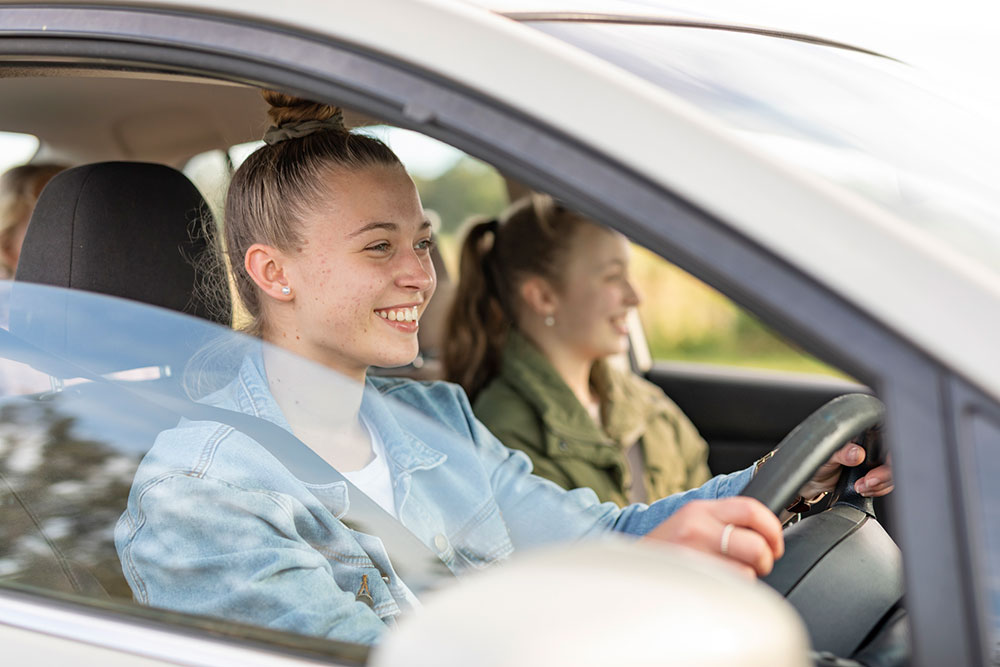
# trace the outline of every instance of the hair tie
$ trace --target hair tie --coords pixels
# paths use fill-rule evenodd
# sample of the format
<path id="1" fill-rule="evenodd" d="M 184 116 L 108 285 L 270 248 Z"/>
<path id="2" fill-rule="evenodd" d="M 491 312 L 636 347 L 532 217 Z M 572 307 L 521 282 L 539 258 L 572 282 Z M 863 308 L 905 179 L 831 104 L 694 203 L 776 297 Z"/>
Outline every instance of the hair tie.
<path id="1" fill-rule="evenodd" d="M 332 131 L 345 132 L 346 130 L 343 120 L 342 110 L 338 109 L 331 117 L 324 120 L 316 120 L 294 121 L 277 126 L 270 127 L 263 136 L 263 141 L 270 146 L 287 140 L 301 138 L 321 131 Z"/>

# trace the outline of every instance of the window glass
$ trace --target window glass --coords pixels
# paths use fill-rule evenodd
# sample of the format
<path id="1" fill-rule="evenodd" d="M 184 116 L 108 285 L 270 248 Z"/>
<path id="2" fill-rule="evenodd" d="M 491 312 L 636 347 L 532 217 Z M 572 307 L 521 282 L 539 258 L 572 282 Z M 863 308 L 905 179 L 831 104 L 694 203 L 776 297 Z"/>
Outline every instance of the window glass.
<path id="1" fill-rule="evenodd" d="M 643 299 L 638 309 L 653 359 L 741 366 L 798 372 L 819 373 L 843 377 L 842 373 L 809 355 L 773 332 L 754 317 L 717 291 L 648 250 L 634 246 L 632 274 Z"/>
<path id="2" fill-rule="evenodd" d="M 0 132 L 0 173 L 14 166 L 27 162 L 38 151 L 39 141 L 35 136 L 26 134 L 7 132 Z"/>
<path id="3" fill-rule="evenodd" d="M 1000 491 L 997 484 L 1000 473 L 1000 424 L 994 419 L 977 411 L 966 417 L 973 448 L 975 463 L 975 491 L 971 496 L 975 500 L 971 503 L 978 539 L 979 551 L 977 555 L 981 570 L 980 577 L 981 587 L 979 591 L 985 628 L 990 638 L 989 644 L 993 647 L 990 664 L 1000 664 Z"/>
<path id="4" fill-rule="evenodd" d="M 0 584 L 71 596 L 127 610 L 131 604 L 365 645 L 374 641 L 429 590 L 451 585 L 458 575 L 502 562 L 514 552 L 598 533 L 593 507 L 525 473 L 525 467 L 472 419 L 453 385 L 400 384 L 393 378 L 371 380 L 367 388 L 314 363 L 207 321 L 125 300 L 32 284 L 0 282 L 0 493 L 5 511 L 0 519 Z M 366 473 L 382 457 L 393 462 L 391 487 Z M 360 430 L 334 428 L 336 414 L 360 409 Z M 370 446 L 375 458 L 355 461 L 350 452 Z M 532 503 L 516 502 L 519 493 L 531 493 Z M 365 488 L 366 501 L 344 478 Z"/>

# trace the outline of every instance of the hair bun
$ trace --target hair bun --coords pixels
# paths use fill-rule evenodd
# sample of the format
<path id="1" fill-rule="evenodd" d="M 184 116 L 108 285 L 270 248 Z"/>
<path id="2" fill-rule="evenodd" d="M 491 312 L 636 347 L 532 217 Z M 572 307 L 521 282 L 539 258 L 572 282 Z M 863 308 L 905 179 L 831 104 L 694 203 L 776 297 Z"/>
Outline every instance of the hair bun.
<path id="1" fill-rule="evenodd" d="M 340 107 L 319 103 L 270 90 L 262 90 L 262 96 L 271 107 L 268 111 L 268 116 L 271 122 L 276 128 L 292 123 L 298 123 L 310 121 L 325 121 L 341 113 Z"/>

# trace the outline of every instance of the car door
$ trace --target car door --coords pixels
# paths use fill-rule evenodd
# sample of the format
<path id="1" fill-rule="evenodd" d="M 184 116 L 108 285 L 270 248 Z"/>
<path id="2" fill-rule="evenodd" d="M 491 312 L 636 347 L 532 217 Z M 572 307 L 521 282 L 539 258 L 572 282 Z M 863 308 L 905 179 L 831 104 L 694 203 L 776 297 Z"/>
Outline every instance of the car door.
<path id="1" fill-rule="evenodd" d="M 971 558 L 964 535 L 967 520 L 957 499 L 962 495 L 961 476 L 950 454 L 954 441 L 946 382 L 954 376 L 950 367 L 907 335 L 838 293 L 783 254 L 748 236 L 735 222 L 767 208 L 743 192 L 744 213 L 705 208 L 697 181 L 708 184 L 720 171 L 751 180 L 773 200 L 814 214 L 843 215 L 845 221 L 865 219 L 840 197 L 792 175 L 724 137 L 686 107 L 630 78 L 590 58 L 525 35 L 519 28 L 473 12 L 449 12 L 430 3 L 386 3 L 337 14 L 329 9 L 245 8 L 232 1 L 200 12 L 178 5 L 171 12 L 141 7 L 7 6 L 0 8 L 0 50 L 19 66 L 115 62 L 137 72 L 162 71 L 214 76 L 273 86 L 320 99 L 339 100 L 393 122 L 446 140 L 496 165 L 532 187 L 554 193 L 595 219 L 610 225 L 716 287 L 795 342 L 873 388 L 888 406 L 901 502 L 900 518 L 916 661 L 922 664 L 972 664 L 987 653 L 986 641 L 978 633 L 978 609 L 970 595 Z M 783 413 L 784 425 L 760 426 L 759 443 L 772 438 L 806 406 L 769 411 L 768 407 L 801 393 L 789 387 L 776 388 L 758 403 L 742 394 L 745 386 L 732 378 L 715 385 L 655 371 L 649 375 L 695 415 L 708 410 L 721 386 L 752 407 L 751 419 Z M 655 140 L 670 136 L 706 158 L 696 173 L 656 172 L 658 146 L 625 156 L 601 130 L 600 114 L 617 112 L 629 123 L 656 128 Z M 527 81 L 499 56 L 512 50 L 540 59 L 535 81 Z M 385 16 L 404 22 L 420 18 L 430 35 L 396 34 L 387 42 Z M 455 55 L 478 41 L 484 46 L 474 66 Z M 701 418 L 709 436 L 723 442 L 728 431 Z M 469 40 L 445 53 L 449 33 Z M 815 390 L 804 403 L 819 400 L 826 390 Z M 567 104 L 573 100 L 594 100 L 594 105 Z M 240 20 L 219 15 L 220 6 Z M 599 95 L 608 86 L 614 96 Z M 13 613 L 4 622 L 18 624 Z"/>

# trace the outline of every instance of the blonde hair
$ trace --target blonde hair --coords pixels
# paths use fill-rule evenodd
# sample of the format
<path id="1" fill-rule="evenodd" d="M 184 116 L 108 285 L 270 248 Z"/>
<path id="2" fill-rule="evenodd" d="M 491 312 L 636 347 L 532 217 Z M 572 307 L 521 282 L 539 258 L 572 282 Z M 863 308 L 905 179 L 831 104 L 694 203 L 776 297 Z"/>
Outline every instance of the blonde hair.
<path id="1" fill-rule="evenodd" d="M 50 179 L 67 166 L 56 164 L 33 164 L 15 167 L 5 172 L 0 178 L 0 250 L 0 270 L 7 276 L 13 276 L 16 267 L 10 265 L 7 259 L 7 252 L 19 227 L 28 222 L 41 192 Z"/>
<path id="2" fill-rule="evenodd" d="M 234 175 L 227 194 L 223 235 L 224 254 L 229 258 L 238 297 L 251 319 L 243 328 L 252 335 L 261 336 L 265 324 L 257 285 L 245 270 L 243 260 L 249 247 L 255 243 L 263 243 L 286 251 L 302 243 L 300 221 L 314 213 L 329 197 L 328 182 L 340 171 L 352 172 L 379 166 L 404 169 L 399 159 L 384 143 L 372 137 L 348 132 L 339 121 L 340 108 L 272 91 L 261 91 L 270 106 L 268 114 L 274 126 L 265 137 L 268 143 L 250 155 Z M 274 131 L 278 131 L 279 139 L 272 139 Z"/>
<path id="3" fill-rule="evenodd" d="M 562 275 L 573 238 L 586 225 L 593 224 L 547 195 L 533 194 L 514 202 L 497 220 L 470 220 L 461 247 L 458 285 L 447 320 L 442 357 L 446 379 L 461 385 L 472 400 L 499 371 L 503 347 L 511 326 L 518 326 L 519 304 L 517 294 L 521 283 L 528 277 L 541 276 L 557 289 L 563 289 Z"/>

